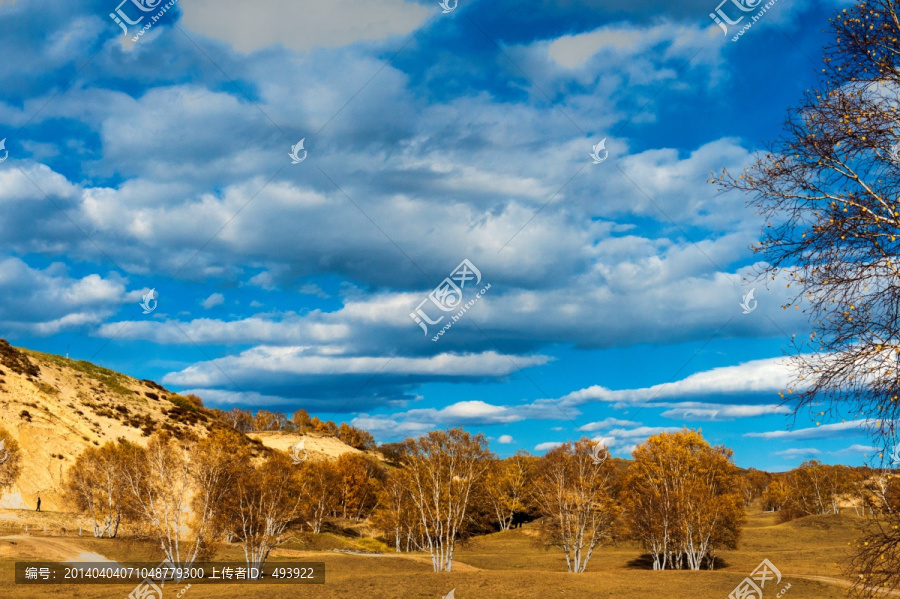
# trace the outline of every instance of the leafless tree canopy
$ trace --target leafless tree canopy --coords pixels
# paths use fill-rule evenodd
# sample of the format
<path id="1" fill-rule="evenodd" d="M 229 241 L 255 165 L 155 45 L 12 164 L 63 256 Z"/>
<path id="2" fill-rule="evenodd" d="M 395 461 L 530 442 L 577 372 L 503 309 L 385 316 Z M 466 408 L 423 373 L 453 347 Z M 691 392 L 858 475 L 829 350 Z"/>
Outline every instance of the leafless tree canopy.
<path id="1" fill-rule="evenodd" d="M 766 222 L 761 240 L 754 249 L 767 261 L 762 273 L 773 280 L 787 276 L 794 294 L 788 306 L 808 311 L 813 328 L 809 340 L 795 341 L 797 381 L 787 392 L 797 409 L 833 418 L 864 419 L 887 457 L 896 444 L 900 405 L 898 383 L 900 368 L 900 280 L 897 261 L 900 244 L 900 17 L 896 1 L 869 0 L 837 12 L 830 24 L 834 37 L 826 49 L 818 89 L 808 91 L 799 106 L 790 111 L 782 137 L 737 178 L 725 171 L 716 181 L 722 189 L 747 191 Z M 884 521 L 876 518 L 871 536 L 861 546 L 855 566 L 859 576 L 856 594 L 869 597 L 872 581 L 892 589 L 900 586 L 900 563 L 896 549 L 900 534 L 896 521 L 885 527 Z"/>

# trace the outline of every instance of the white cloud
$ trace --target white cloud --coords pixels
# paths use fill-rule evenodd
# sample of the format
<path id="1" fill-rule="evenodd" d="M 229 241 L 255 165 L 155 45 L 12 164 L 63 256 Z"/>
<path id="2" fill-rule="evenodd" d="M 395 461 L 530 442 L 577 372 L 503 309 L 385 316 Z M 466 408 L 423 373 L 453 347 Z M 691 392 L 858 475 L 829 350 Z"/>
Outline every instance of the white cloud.
<path id="1" fill-rule="evenodd" d="M 777 404 L 730 404 L 695 402 L 684 402 L 676 403 L 654 402 L 653 407 L 672 407 L 659 414 L 663 417 L 674 419 L 690 421 L 718 421 L 739 418 L 749 418 L 780 414 L 789 414 L 793 412 L 788 406 Z"/>
<path id="2" fill-rule="evenodd" d="M 263 3 L 249 3 L 236 0 L 193 0 L 182 4 L 183 22 L 190 29 L 211 37 L 227 41 L 240 51 L 247 52 L 278 44 L 298 51 L 307 51 L 317 47 L 333 48 L 365 40 L 381 40 L 390 36 L 409 33 L 419 26 L 435 8 L 400 0 L 330 0 L 326 2 L 298 2 L 294 0 L 268 0 Z"/>
<path id="3" fill-rule="evenodd" d="M 613 426 L 618 426 L 622 427 L 627 426 L 636 426 L 641 423 L 625 420 L 617 419 L 612 417 L 608 417 L 601 421 L 591 422 L 578 428 L 579 431 L 594 431 L 607 429 Z"/>
<path id="4" fill-rule="evenodd" d="M 214 293 L 201 302 L 201 306 L 206 309 L 209 309 L 216 306 L 220 305 L 224 303 L 224 296 L 219 293 Z"/>
<path id="5" fill-rule="evenodd" d="M 562 445 L 562 442 L 545 442 L 536 445 L 534 449 L 537 451 L 546 451 L 551 450 Z"/>
<path id="6" fill-rule="evenodd" d="M 875 428 L 874 422 L 865 420 L 854 420 L 838 423 L 823 425 L 812 428 L 805 428 L 801 429 L 745 433 L 745 437 L 768 439 L 785 439 L 798 440 L 821 439 L 850 436 L 862 433 L 869 429 Z"/>
<path id="7" fill-rule="evenodd" d="M 514 364 L 507 356 L 490 351 L 476 354 L 442 354 L 421 358 L 341 355 L 341 348 L 302 346 L 258 346 L 235 355 L 219 358 L 214 362 L 200 362 L 181 371 L 166 375 L 163 380 L 170 384 L 209 387 L 229 384 L 232 380 L 253 380 L 260 376 L 269 377 L 275 374 L 288 375 L 386 374 L 446 376 L 452 377 L 473 376 L 504 376 L 523 367 L 545 364 L 549 360 L 544 356 L 518 356 Z M 472 413 L 506 409 L 478 402 L 463 402 L 452 407 L 461 416 L 466 417 Z"/>
<path id="8" fill-rule="evenodd" d="M 63 264 L 53 263 L 43 269 L 33 268 L 19 258 L 0 259 L 0 296 L 3 300 L 0 304 L 0 326 L 8 330 L 37 335 L 52 335 L 62 331 L 86 328 L 107 318 L 122 304 L 132 301 L 139 302 L 139 292 L 127 292 L 125 286 L 127 280 L 114 274 L 105 279 L 100 274 L 90 274 L 80 278 L 72 278 Z"/>
<path id="9" fill-rule="evenodd" d="M 781 451 L 773 452 L 773 455 L 789 458 L 797 458 L 815 456 L 819 455 L 822 453 L 819 449 L 811 448 L 791 448 Z"/>
<path id="10" fill-rule="evenodd" d="M 502 435 L 497 439 L 498 443 L 503 444 L 510 444 L 514 443 L 514 438 L 510 435 Z"/>
<path id="11" fill-rule="evenodd" d="M 635 403 L 661 398 L 700 395 L 776 392 L 786 388 L 792 379 L 792 372 L 789 365 L 784 358 L 771 358 L 745 362 L 735 366 L 720 367 L 693 374 L 680 380 L 637 389 L 612 390 L 596 385 L 567 394 L 558 400 L 568 405 L 578 405 L 592 401 Z M 730 411 L 735 418 L 740 413 L 740 409 Z"/>
<path id="12" fill-rule="evenodd" d="M 829 452 L 835 455 L 843 455 L 847 454 L 860 455 L 866 455 L 870 456 L 879 454 L 881 450 L 874 446 L 858 444 L 853 444 L 848 447 L 831 452 Z"/>

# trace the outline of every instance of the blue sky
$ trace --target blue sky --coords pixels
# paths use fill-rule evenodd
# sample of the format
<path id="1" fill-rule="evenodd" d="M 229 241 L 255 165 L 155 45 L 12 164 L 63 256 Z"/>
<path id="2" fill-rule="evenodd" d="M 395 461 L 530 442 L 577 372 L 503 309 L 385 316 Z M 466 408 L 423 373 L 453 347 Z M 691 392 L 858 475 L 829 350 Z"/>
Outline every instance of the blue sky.
<path id="1" fill-rule="evenodd" d="M 783 281 L 752 280 L 759 258 L 750 251 L 762 224 L 742 196 L 718 193 L 707 181 L 710 171 L 739 170 L 775 136 L 788 110 L 815 81 L 829 15 L 840 5 L 800 0 L 778 0 L 736 42 L 709 18 L 717 3 L 634 1 L 494 2 L 462 0 L 447 14 L 433 1 L 337 0 L 321 5 L 285 0 L 254 4 L 232 0 L 180 0 L 132 42 L 165 1 L 92 2 L 0 1 L 2 60 L 0 72 L 0 134 L 10 155 L 0 166 L 0 334 L 15 344 L 87 360 L 203 397 L 208 406 L 292 411 L 300 406 L 324 418 L 353 422 L 388 442 L 438 427 L 461 425 L 486 434 L 500 456 L 524 449 L 538 454 L 554 444 L 588 434 L 625 458 L 634 445 L 661 430 L 699 427 L 711 442 L 733 447 L 737 464 L 783 471 L 809 458 L 860 465 L 874 454 L 862 423 L 789 414 L 778 394 L 792 379 L 781 357 L 791 336 L 810 332 L 802 310 L 782 310 L 790 294 Z M 128 37 L 109 15 L 118 9 L 133 22 Z M 740 301 L 753 288 L 757 308 L 745 315 Z M 295 165 L 288 154 L 301 138 L 306 158 Z M 139 303 L 152 288 L 158 296 L 148 315 Z M 433 323 L 422 328 L 410 317 L 418 308 Z M 588 154 L 604 138 L 597 165 Z"/>

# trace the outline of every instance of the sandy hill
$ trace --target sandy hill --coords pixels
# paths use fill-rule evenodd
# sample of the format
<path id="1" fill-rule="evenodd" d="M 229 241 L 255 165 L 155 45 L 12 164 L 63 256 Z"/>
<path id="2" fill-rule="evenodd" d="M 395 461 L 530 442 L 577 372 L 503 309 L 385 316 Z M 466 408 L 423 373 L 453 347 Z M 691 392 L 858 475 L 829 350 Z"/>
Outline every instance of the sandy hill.
<path id="1" fill-rule="evenodd" d="M 85 362 L 14 347 L 0 338 L 0 426 L 9 431 L 22 447 L 23 469 L 16 486 L 0 498 L 0 508 L 35 508 L 38 492 L 42 500 L 42 507 L 51 510 L 62 509 L 61 485 L 66 471 L 84 449 L 122 438 L 143 445 L 154 431 L 163 429 L 182 439 L 202 438 L 217 427 L 227 426 L 216 414 L 191 399 L 174 393 L 152 381 L 140 380 Z M 311 459 L 330 459 L 346 452 L 359 452 L 335 438 L 307 435 L 305 445 Z M 274 449 L 287 450 L 304 436 L 281 433 L 253 433 L 248 440 Z"/>
<path id="2" fill-rule="evenodd" d="M 349 453 L 367 456 L 380 461 L 385 460 L 380 453 L 373 451 L 362 451 L 347 445 L 335 437 L 313 433 L 301 434 L 282 432 L 270 432 L 254 432 L 248 433 L 248 437 L 259 440 L 266 447 L 290 453 L 292 447 L 302 440 L 304 449 L 310 461 L 331 461 L 337 459 L 341 454 Z"/>

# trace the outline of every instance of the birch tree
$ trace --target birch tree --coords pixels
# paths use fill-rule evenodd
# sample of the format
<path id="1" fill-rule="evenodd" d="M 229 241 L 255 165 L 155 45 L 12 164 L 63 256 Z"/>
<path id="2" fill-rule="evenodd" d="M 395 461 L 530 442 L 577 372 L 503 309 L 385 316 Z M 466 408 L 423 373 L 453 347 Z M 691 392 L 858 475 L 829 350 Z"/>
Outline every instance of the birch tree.
<path id="1" fill-rule="evenodd" d="M 514 456 L 501 460 L 492 460 L 485 481 L 485 490 L 488 502 L 496 518 L 501 530 L 509 530 L 512 525 L 515 515 L 524 511 L 528 508 L 528 498 L 529 480 L 534 468 L 536 459 L 525 452 L 517 452 Z"/>
<path id="2" fill-rule="evenodd" d="M 300 475 L 303 482 L 302 491 L 302 514 L 305 521 L 310 527 L 313 533 L 320 534 L 326 516 L 334 512 L 337 502 L 337 473 L 334 467 L 327 462 L 307 462 L 300 467 Z"/>
<path id="3" fill-rule="evenodd" d="M 89 447 L 81 454 L 67 472 L 65 484 L 65 495 L 78 511 L 87 513 L 92 517 L 94 536 L 98 538 L 116 538 L 121 521 L 133 513 L 133 504 L 123 477 L 126 458 L 133 449 L 130 443 L 118 444 L 109 442 L 98 448 Z"/>
<path id="4" fill-rule="evenodd" d="M 239 473 L 232 493 L 225 498 L 222 516 L 231 539 L 241 545 L 248 568 L 262 569 L 271 551 L 282 542 L 282 535 L 289 524 L 300 514 L 302 484 L 291 459 L 285 454 L 278 452 L 270 456 L 260 465 L 246 467 Z"/>
<path id="5" fill-rule="evenodd" d="M 602 539 L 609 536 L 619 510 L 610 492 L 611 482 L 614 471 L 607 449 L 597 450 L 594 442 L 584 438 L 573 443 L 566 443 L 547 452 L 536 464 L 533 486 L 533 496 L 539 512 L 543 517 L 543 529 L 547 542 L 563 550 L 569 572 L 576 573 L 584 572 L 595 548 Z"/>
<path id="6" fill-rule="evenodd" d="M 219 430 L 195 444 L 183 446 L 165 432 L 152 436 L 146 448 L 130 446 L 123 477 L 134 502 L 135 508 L 158 542 L 168 562 L 177 567 L 188 568 L 196 561 L 210 556 L 221 522 L 218 515 L 226 497 L 232 492 L 241 469 L 246 467 L 249 461 L 248 455 L 241 450 L 244 446 L 233 431 Z"/>
<path id="7" fill-rule="evenodd" d="M 675 433 L 664 433 L 651 437 L 632 452 L 633 461 L 627 469 L 623 486 L 623 502 L 633 535 L 652 556 L 654 570 L 688 568 L 696 571 L 705 565 L 713 569 L 717 548 L 736 548 L 744 518 L 743 500 L 736 468 L 731 461 L 732 452 L 726 448 L 710 446 L 698 431 L 685 430 Z"/>
<path id="8" fill-rule="evenodd" d="M 406 442 L 404 459 L 411 483 L 411 497 L 421 524 L 426 546 L 431 554 L 434 571 L 451 571 L 456 540 L 464 531 L 467 511 L 474 487 L 479 484 L 485 473 L 490 455 L 484 435 L 472 436 L 461 428 L 454 428 L 443 431 L 431 431 L 415 440 L 409 438 Z"/>

